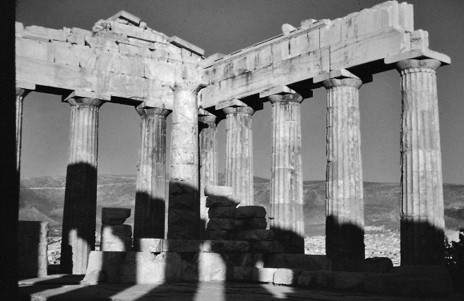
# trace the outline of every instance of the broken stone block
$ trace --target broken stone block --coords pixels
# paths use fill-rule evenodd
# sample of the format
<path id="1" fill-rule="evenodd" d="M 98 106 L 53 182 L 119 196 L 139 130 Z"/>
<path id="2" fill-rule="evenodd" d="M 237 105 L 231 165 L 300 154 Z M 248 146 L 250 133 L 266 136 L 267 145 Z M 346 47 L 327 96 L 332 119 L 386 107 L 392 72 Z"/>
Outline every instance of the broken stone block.
<path id="1" fill-rule="evenodd" d="M 250 244 L 251 252 L 254 253 L 261 253 L 266 254 L 279 253 L 283 253 L 284 249 L 280 242 L 276 241 L 257 241 L 259 242 L 254 242 Z"/>
<path id="2" fill-rule="evenodd" d="M 235 228 L 235 219 L 231 218 L 210 218 L 209 222 L 208 220 L 207 229 L 210 230 L 230 230 Z"/>
<path id="3" fill-rule="evenodd" d="M 101 251 L 128 251 L 132 250 L 132 227 L 129 225 L 107 225 L 103 224 L 101 231 Z"/>
<path id="4" fill-rule="evenodd" d="M 42 277 L 47 275 L 48 260 L 47 256 L 48 238 L 48 233 L 49 227 L 47 222 L 33 221 L 18 221 L 18 254 L 17 258 L 18 262 L 18 274 L 22 277 Z"/>
<path id="5" fill-rule="evenodd" d="M 215 206 L 217 207 L 210 207 L 208 211 L 208 217 L 211 218 L 234 218 L 235 216 L 236 209 L 234 206 L 230 207 L 219 207 Z"/>
<path id="6" fill-rule="evenodd" d="M 225 253 L 245 253 L 249 252 L 249 243 L 245 241 L 237 241 L 217 240 L 206 241 L 200 245 L 200 250 L 198 250 L 202 252 Z"/>
<path id="7" fill-rule="evenodd" d="M 128 217 L 130 217 L 131 213 L 131 209 L 129 208 L 123 208 L 107 207 L 103 207 L 102 210 L 102 224 L 111 225 L 122 225 Z"/>
<path id="8" fill-rule="evenodd" d="M 206 196 L 221 196 L 232 197 L 233 195 L 233 188 L 229 186 L 223 186 L 211 185 L 207 185 L 204 192 Z"/>
<path id="9" fill-rule="evenodd" d="M 154 238 L 144 238 L 136 240 L 138 241 L 139 250 L 136 251 L 159 253 L 163 251 L 163 243 L 164 239 Z"/>
<path id="10" fill-rule="evenodd" d="M 331 270 L 332 266 L 331 261 L 324 255 L 317 255 L 295 254 L 273 254 L 266 257 L 265 267 L 280 268 L 288 268 L 290 269 L 301 268 L 308 271 L 321 270 Z"/>
<path id="11" fill-rule="evenodd" d="M 267 225 L 267 222 L 265 218 L 261 217 L 256 217 L 258 218 L 246 218 L 240 219 L 236 218 L 234 221 L 235 227 L 237 229 L 266 229 Z"/>
<path id="12" fill-rule="evenodd" d="M 108 283 L 119 283 L 119 273 L 118 273 L 121 262 L 123 261 L 126 255 L 126 252 L 113 252 L 91 251 L 89 255 L 88 265 L 86 270 L 86 274 L 83 280 L 83 283 L 88 284 L 93 284 L 105 282 Z"/>
<path id="13" fill-rule="evenodd" d="M 273 240 L 275 235 L 273 231 L 272 230 L 260 229 L 250 229 L 252 230 L 247 230 L 239 231 L 237 234 L 237 240 L 254 241 L 268 241 Z"/>
<path id="14" fill-rule="evenodd" d="M 258 253 L 245 253 L 241 255 L 241 256 L 238 263 L 241 267 L 250 267 L 261 268 L 265 267 L 264 264 L 263 255 Z"/>
<path id="15" fill-rule="evenodd" d="M 302 269 L 287 269 L 283 268 L 281 269 L 277 269 L 275 273 L 274 274 L 274 278 L 273 283 L 277 285 L 296 285 L 298 282 L 298 278 L 301 273 L 302 273 Z"/>
<path id="16" fill-rule="evenodd" d="M 253 276 L 254 268 L 252 267 L 234 267 L 234 280 L 239 281 L 251 281 Z"/>
<path id="17" fill-rule="evenodd" d="M 239 203 L 232 199 L 228 197 L 220 196 L 208 196 L 206 199 L 206 207 L 210 208 L 211 207 L 234 207 L 238 206 Z"/>
<path id="18" fill-rule="evenodd" d="M 375 257 L 373 258 L 369 258 L 365 259 L 363 263 L 360 266 L 360 271 L 362 272 L 377 273 L 389 273 L 392 268 L 393 268 L 393 264 L 391 259 L 386 257 Z"/>
<path id="19" fill-rule="evenodd" d="M 198 281 L 225 281 L 227 278 L 227 267 L 226 258 L 223 258 L 224 254 L 212 253 L 206 253 L 200 252 L 197 257 L 198 271 Z"/>
<path id="20" fill-rule="evenodd" d="M 314 274 L 309 271 L 302 271 L 298 277 L 298 286 L 305 287 L 313 287 L 315 283 L 315 278 Z"/>
<path id="21" fill-rule="evenodd" d="M 252 277 L 252 281 L 266 283 L 272 283 L 274 279 L 274 275 L 277 270 L 278 269 L 270 268 L 254 268 L 253 270 Z"/>
<path id="22" fill-rule="evenodd" d="M 236 209 L 235 217 L 238 218 L 251 218 L 255 217 L 259 218 L 260 217 L 264 218 L 266 215 L 266 211 L 264 207 L 260 206 L 241 206 Z"/>
<path id="23" fill-rule="evenodd" d="M 205 233 L 206 233 L 206 239 L 215 240 L 223 240 L 232 239 L 230 231 L 226 230 L 214 229 L 207 229 Z"/>
<path id="24" fill-rule="evenodd" d="M 333 274 L 335 275 L 334 279 L 334 287 L 335 289 L 344 290 L 348 290 L 359 289 L 363 287 L 364 281 L 366 277 L 368 277 L 366 274 L 360 273 L 342 272 L 338 272 Z"/>

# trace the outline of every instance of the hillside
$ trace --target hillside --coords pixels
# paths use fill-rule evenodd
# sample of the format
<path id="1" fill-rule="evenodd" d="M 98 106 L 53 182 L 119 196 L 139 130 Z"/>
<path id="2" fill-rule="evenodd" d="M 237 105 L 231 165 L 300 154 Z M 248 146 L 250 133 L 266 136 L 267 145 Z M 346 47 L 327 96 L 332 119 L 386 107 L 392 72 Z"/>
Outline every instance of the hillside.
<path id="1" fill-rule="evenodd" d="M 34 220 L 49 221 L 51 228 L 58 229 L 61 225 L 65 186 L 65 177 L 42 177 L 38 178 L 26 178 L 21 180 L 20 199 L 20 210 L 19 215 L 21 220 Z M 400 185 L 396 183 L 380 183 L 364 182 L 365 216 L 366 226 L 384 226 L 389 229 L 399 229 L 399 223 Z M 132 215 L 126 222 L 133 225 L 133 213 L 136 176 L 128 175 L 98 175 L 97 229 L 101 228 L 101 208 L 110 206 L 117 207 L 132 207 Z M 321 181 L 304 181 L 304 208 L 306 235 L 319 235 L 324 233 L 325 225 L 325 183 Z M 464 227 L 464 185 L 444 184 L 444 190 L 446 227 L 450 229 L 456 229 Z M 269 213 L 269 180 L 255 177 L 254 185 L 255 195 L 255 204 L 264 206 Z M 221 174 L 219 181 L 224 182 Z"/>

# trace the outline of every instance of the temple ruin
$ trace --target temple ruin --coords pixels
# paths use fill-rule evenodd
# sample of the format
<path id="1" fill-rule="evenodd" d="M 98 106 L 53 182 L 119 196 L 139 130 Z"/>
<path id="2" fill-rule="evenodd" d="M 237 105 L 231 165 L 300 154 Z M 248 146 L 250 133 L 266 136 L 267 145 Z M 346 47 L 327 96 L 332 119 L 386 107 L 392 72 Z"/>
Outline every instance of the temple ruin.
<path id="1" fill-rule="evenodd" d="M 350 270 L 350 263 L 364 261 L 364 215 L 359 100 L 359 89 L 373 80 L 374 74 L 394 69 L 398 70 L 402 93 L 401 160 L 401 265 L 439 265 L 443 263 L 444 217 L 436 74 L 437 67 L 450 64 L 450 57 L 429 49 L 428 32 L 414 29 L 412 4 L 389 1 L 334 20 L 303 20 L 298 28 L 284 24 L 282 34 L 226 55 L 215 54 L 205 58 L 203 49 L 175 36 L 169 37 L 150 28 L 137 17 L 124 11 L 96 23 L 92 30 L 74 28 L 58 30 L 16 23 L 16 84 L 18 173 L 21 151 L 22 100 L 31 91 L 59 94 L 71 108 L 70 144 L 64 207 L 61 269 L 65 273 L 89 275 L 90 261 L 105 260 L 105 252 L 95 252 L 96 204 L 99 108 L 107 102 L 133 106 L 141 117 L 141 134 L 134 218 L 132 262 L 167 252 L 200 252 L 198 262 L 225 262 L 233 267 L 239 261 L 228 253 L 251 254 L 250 259 L 264 253 L 304 256 L 303 179 L 301 160 L 301 101 L 312 97 L 312 90 L 323 87 L 327 90 L 326 149 L 326 258 L 334 270 Z M 272 105 L 272 121 L 271 212 L 264 213 L 253 201 L 252 117 L 269 100 Z M 218 186 L 217 139 L 226 140 L 225 186 Z M 166 148 L 166 118 L 170 113 L 172 117 L 171 148 Z M 185 278 L 178 274 L 159 275 L 152 270 L 147 273 L 160 281 Z M 197 275 L 198 279 L 226 280 L 229 275 L 207 277 L 204 271 Z M 216 127 L 219 122 L 225 122 L 226 137 L 217 137 Z M 170 152 L 170 179 L 166 178 L 166 151 Z M 183 258 L 166 257 L 163 267 Z M 151 281 L 147 278 L 136 278 L 136 282 Z M 260 260 L 249 260 L 252 268 Z M 243 268 L 240 278 L 249 275 Z M 165 207 L 169 213 L 165 221 Z"/>

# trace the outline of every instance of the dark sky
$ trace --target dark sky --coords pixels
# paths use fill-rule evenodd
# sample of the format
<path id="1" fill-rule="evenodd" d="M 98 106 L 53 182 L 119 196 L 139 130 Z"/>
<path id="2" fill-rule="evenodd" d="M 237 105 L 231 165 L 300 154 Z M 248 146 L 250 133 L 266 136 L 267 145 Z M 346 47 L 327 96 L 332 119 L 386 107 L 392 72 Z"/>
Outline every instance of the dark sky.
<path id="1" fill-rule="evenodd" d="M 204 49 L 207 56 L 218 52 L 226 54 L 280 34 L 282 24 L 287 23 L 299 27 L 301 21 L 308 18 L 319 19 L 335 19 L 374 5 L 384 1 L 350 0 L 327 1 L 307 0 L 261 0 L 235 1 L 217 0 L 211 1 L 173 0 L 160 1 L 58 0 L 17 0 L 16 19 L 26 26 L 35 25 L 58 29 L 76 27 L 91 30 L 94 23 L 101 19 L 106 19 L 121 10 L 125 10 L 139 17 L 153 29 L 171 36 L 178 36 Z M 437 72 L 444 182 L 464 184 L 464 21 L 464 2 L 460 0 L 416 0 L 407 2 L 414 5 L 415 17 L 415 28 L 429 31 L 430 48 L 451 57 L 452 65 L 440 68 Z M 399 75 L 395 70 L 373 76 L 374 81 L 361 87 L 360 94 L 362 148 L 364 180 L 380 182 L 398 182 L 400 178 L 400 127 L 401 109 Z M 22 177 L 64 175 L 66 170 L 69 130 L 69 105 L 60 103 L 60 98 L 52 95 L 32 93 L 25 98 L 24 111 Z M 132 107 L 108 103 L 100 108 L 99 172 L 103 174 L 135 174 L 138 156 L 140 118 Z M 314 90 L 314 97 L 303 102 L 302 109 L 303 160 L 305 180 L 323 180 L 325 176 L 325 88 Z M 254 166 L 255 176 L 270 178 L 271 125 L 270 105 L 266 103 L 263 110 L 255 113 L 253 121 L 254 133 Z M 219 152 L 220 172 L 224 167 L 224 123 L 219 124 Z"/>

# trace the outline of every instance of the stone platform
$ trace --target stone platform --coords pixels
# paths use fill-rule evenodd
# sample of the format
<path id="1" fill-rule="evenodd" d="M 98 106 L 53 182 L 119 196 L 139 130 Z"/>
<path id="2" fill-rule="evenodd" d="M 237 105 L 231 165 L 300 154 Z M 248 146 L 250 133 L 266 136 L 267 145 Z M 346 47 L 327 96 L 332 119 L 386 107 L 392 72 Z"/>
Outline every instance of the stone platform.
<path id="1" fill-rule="evenodd" d="M 49 300 L 58 301 L 62 300 L 71 301 L 75 300 L 98 301 L 117 301 L 168 300 L 205 300 L 209 301 L 236 300 L 321 300 L 332 301 L 336 300 L 353 301 L 373 300 L 380 301 L 396 300 L 401 301 L 426 300 L 431 301 L 455 301 L 462 300 L 462 296 L 455 294 L 444 294 L 439 296 L 419 297 L 409 297 L 389 296 L 381 294 L 340 291 L 334 291 L 315 289 L 309 290 L 304 288 L 252 283 L 226 282 L 215 281 L 160 284 L 140 284 L 136 285 L 120 284 L 106 284 L 90 285 L 79 284 L 83 276 L 59 275 L 23 280 L 19 282 L 20 300 Z"/>

